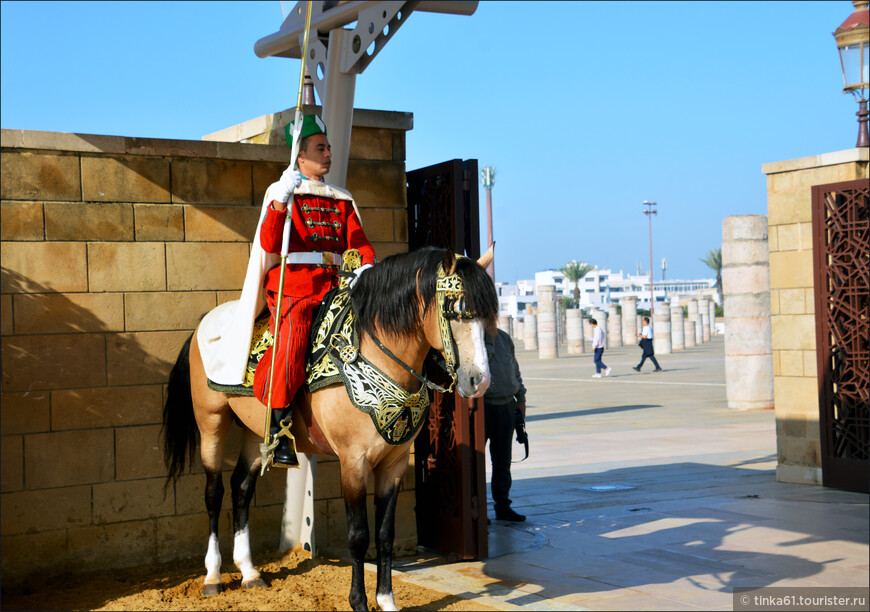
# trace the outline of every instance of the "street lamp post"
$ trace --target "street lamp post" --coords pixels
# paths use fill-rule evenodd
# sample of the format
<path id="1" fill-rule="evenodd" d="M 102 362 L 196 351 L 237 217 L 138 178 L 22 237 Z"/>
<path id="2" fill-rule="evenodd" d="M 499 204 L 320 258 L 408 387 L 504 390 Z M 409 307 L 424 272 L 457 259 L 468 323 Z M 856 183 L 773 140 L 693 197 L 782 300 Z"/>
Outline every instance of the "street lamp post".
<path id="1" fill-rule="evenodd" d="M 493 167 L 485 166 L 481 170 L 482 182 L 486 190 L 487 216 L 487 249 L 493 242 L 492 207 L 491 191 L 494 184 L 495 171 Z M 490 275 L 493 281 L 495 281 L 494 266 L 494 257 L 487 269 L 488 274 Z"/>
<path id="2" fill-rule="evenodd" d="M 647 207 L 644 213 L 648 218 L 649 224 L 649 243 L 650 267 L 649 271 L 650 277 L 650 317 L 651 323 L 654 307 L 653 273 L 652 227 L 651 222 L 652 216 L 657 214 L 655 207 L 657 206 L 657 202 L 649 202 L 645 200 L 642 204 Z"/>
<path id="3" fill-rule="evenodd" d="M 870 12 L 868 8 L 870 0 L 853 0 L 854 11 L 833 33 L 837 43 L 844 83 L 843 93 L 851 93 L 859 104 L 858 118 L 859 128 L 857 147 L 870 147 L 870 134 L 868 134 L 868 103 L 865 92 L 870 84 L 870 45 L 868 39 L 870 35 Z"/>

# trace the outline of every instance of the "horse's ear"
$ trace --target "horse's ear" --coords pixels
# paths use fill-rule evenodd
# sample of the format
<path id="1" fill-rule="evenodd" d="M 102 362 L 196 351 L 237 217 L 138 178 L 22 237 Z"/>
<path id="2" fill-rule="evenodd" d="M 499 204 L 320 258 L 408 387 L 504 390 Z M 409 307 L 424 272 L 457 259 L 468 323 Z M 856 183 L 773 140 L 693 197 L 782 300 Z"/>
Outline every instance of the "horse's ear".
<path id="1" fill-rule="evenodd" d="M 456 263 L 456 259 L 455 254 L 451 249 L 447 249 L 444 256 L 442 260 L 442 268 L 445 274 L 449 276 L 455 272 Z"/>
<path id="2" fill-rule="evenodd" d="M 493 260 L 494 256 L 494 250 L 495 242 L 492 242 L 486 252 L 476 261 L 481 267 L 486 268 L 490 265 Z"/>

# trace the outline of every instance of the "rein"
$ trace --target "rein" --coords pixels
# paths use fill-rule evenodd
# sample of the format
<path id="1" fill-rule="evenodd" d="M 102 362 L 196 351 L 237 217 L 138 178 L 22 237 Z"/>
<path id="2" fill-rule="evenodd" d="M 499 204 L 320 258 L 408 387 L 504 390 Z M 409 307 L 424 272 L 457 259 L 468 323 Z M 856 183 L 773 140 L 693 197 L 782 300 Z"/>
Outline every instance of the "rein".
<path id="1" fill-rule="evenodd" d="M 447 389 L 431 381 L 423 375 L 418 373 L 412 368 L 406 364 L 401 360 L 384 345 L 380 342 L 378 338 L 371 334 L 369 335 L 375 343 L 384 353 L 416 378 L 423 384 L 429 388 L 444 393 L 451 393 L 456 383 L 456 376 L 451 376 L 451 383 Z M 446 371 L 450 373 L 443 361 L 440 360 L 436 362 Z"/>

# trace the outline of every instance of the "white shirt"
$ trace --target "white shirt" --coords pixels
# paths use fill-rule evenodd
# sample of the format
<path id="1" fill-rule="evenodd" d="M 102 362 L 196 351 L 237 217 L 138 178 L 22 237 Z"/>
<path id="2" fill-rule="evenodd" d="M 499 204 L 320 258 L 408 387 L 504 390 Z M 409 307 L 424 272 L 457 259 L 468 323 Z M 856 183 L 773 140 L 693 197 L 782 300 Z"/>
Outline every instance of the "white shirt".
<path id="1" fill-rule="evenodd" d="M 653 333 L 650 325 L 644 325 L 642 331 L 642 336 L 645 338 L 652 340 L 653 338 Z"/>
<path id="2" fill-rule="evenodd" d="M 603 331 L 600 326 L 595 326 L 594 328 L 592 345 L 593 349 L 605 347 L 605 342 L 604 335 Z"/>

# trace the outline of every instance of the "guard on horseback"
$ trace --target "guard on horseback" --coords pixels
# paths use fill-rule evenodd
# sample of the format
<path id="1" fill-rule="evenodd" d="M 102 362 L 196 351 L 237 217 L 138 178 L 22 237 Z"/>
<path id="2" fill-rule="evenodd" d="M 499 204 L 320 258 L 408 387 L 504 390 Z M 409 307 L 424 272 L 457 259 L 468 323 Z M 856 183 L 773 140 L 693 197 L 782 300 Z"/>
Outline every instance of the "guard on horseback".
<path id="1" fill-rule="evenodd" d="M 299 467 L 294 441 L 289 432 L 292 401 L 305 379 L 305 356 L 314 313 L 328 291 L 338 285 L 341 254 L 348 249 L 359 250 L 363 265 L 356 270 L 351 286 L 361 273 L 376 262 L 374 250 L 364 232 L 358 211 L 350 192 L 322 181 L 331 168 L 331 151 L 323 121 L 317 115 L 305 115 L 302 120 L 298 157 L 266 192 L 271 199 L 259 231 L 260 246 L 267 253 L 281 253 L 282 240 L 289 240 L 283 283 L 283 299 L 279 299 L 282 271 L 280 265 L 267 271 L 263 284 L 270 313 L 270 329 L 274 332 L 277 306 L 281 309 L 278 337 L 259 362 L 254 375 L 254 394 L 264 405 L 271 406 L 270 447 L 277 441 L 272 464 L 281 467 Z M 285 128 L 288 145 L 293 148 L 294 121 Z M 271 400 L 268 388 L 273 361 Z M 285 217 L 290 214 L 290 226 L 285 226 Z M 283 237 L 285 227 L 289 228 L 289 237 Z"/>

